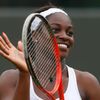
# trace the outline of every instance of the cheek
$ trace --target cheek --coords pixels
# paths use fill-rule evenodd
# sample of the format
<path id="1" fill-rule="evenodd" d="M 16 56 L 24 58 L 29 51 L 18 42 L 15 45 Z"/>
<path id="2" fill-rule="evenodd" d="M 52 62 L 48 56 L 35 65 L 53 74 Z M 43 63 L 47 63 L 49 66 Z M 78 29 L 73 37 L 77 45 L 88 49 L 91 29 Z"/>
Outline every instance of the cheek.
<path id="1" fill-rule="evenodd" d="M 75 41 L 74 37 L 73 37 L 69 39 L 71 40 L 70 41 L 71 47 L 73 46 Z"/>

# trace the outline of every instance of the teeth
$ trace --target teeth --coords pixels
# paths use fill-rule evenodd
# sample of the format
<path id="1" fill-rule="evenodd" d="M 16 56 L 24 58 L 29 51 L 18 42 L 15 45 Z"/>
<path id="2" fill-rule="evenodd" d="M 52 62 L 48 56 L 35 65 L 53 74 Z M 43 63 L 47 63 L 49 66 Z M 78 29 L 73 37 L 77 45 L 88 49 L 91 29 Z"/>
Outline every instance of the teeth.
<path id="1" fill-rule="evenodd" d="M 68 46 L 64 44 L 58 44 L 58 46 L 63 48 L 67 48 Z"/>

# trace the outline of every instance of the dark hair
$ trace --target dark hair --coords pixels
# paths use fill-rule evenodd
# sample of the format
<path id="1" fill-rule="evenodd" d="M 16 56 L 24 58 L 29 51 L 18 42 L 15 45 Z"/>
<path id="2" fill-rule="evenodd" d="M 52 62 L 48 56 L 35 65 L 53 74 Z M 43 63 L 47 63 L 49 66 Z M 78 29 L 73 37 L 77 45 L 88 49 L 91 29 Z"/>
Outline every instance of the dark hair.
<path id="1" fill-rule="evenodd" d="M 43 6 L 33 12 L 35 13 L 39 13 L 43 11 L 48 10 L 50 8 L 56 8 L 56 6 L 51 3 L 50 3 L 47 5 Z"/>

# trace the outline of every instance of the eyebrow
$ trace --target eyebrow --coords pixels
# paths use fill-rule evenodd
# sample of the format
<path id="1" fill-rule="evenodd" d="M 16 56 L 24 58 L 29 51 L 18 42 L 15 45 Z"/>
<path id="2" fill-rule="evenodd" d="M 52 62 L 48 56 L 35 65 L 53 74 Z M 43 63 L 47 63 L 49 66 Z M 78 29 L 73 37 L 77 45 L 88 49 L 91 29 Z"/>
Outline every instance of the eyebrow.
<path id="1" fill-rule="evenodd" d="M 51 25 L 56 25 L 60 27 L 61 25 L 58 23 L 52 23 L 49 25 L 53 26 Z M 70 25 L 67 27 L 68 29 L 73 28 L 73 25 Z"/>

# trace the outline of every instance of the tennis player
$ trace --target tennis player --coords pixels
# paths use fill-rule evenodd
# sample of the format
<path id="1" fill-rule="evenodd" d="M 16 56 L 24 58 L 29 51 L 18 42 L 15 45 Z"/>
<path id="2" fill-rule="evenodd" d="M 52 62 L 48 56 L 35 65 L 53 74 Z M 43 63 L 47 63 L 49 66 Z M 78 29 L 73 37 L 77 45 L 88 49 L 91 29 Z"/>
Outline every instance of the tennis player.
<path id="1" fill-rule="evenodd" d="M 68 56 L 72 46 L 73 46 L 75 39 L 74 41 L 74 37 L 73 26 L 71 20 L 68 14 L 63 10 L 52 5 L 48 5 L 37 10 L 36 12 L 39 13 L 47 19 L 57 40 L 58 45 L 60 50 L 60 55 L 62 63 L 62 75 L 64 90 L 64 94 L 65 100 L 100 100 L 100 85 L 98 81 L 95 76 L 88 72 L 81 71 L 73 68 L 69 66 L 65 63 L 65 58 L 66 60 Z M 32 81 L 32 78 L 31 78 L 29 73 L 27 67 L 24 57 L 22 43 L 21 41 L 18 41 L 18 47 L 16 48 L 10 41 L 5 33 L 3 32 L 1 37 L 0 35 L 0 55 L 11 62 L 15 65 L 16 65 L 16 69 L 11 69 L 6 71 L 1 74 L 0 79 L 0 100 L 50 100 L 45 94 L 38 89 Z M 49 84 L 52 86 L 54 79 L 52 76 Z M 55 100 L 59 100 L 58 94 L 56 93 L 55 92 L 54 97 L 57 99 Z"/>

